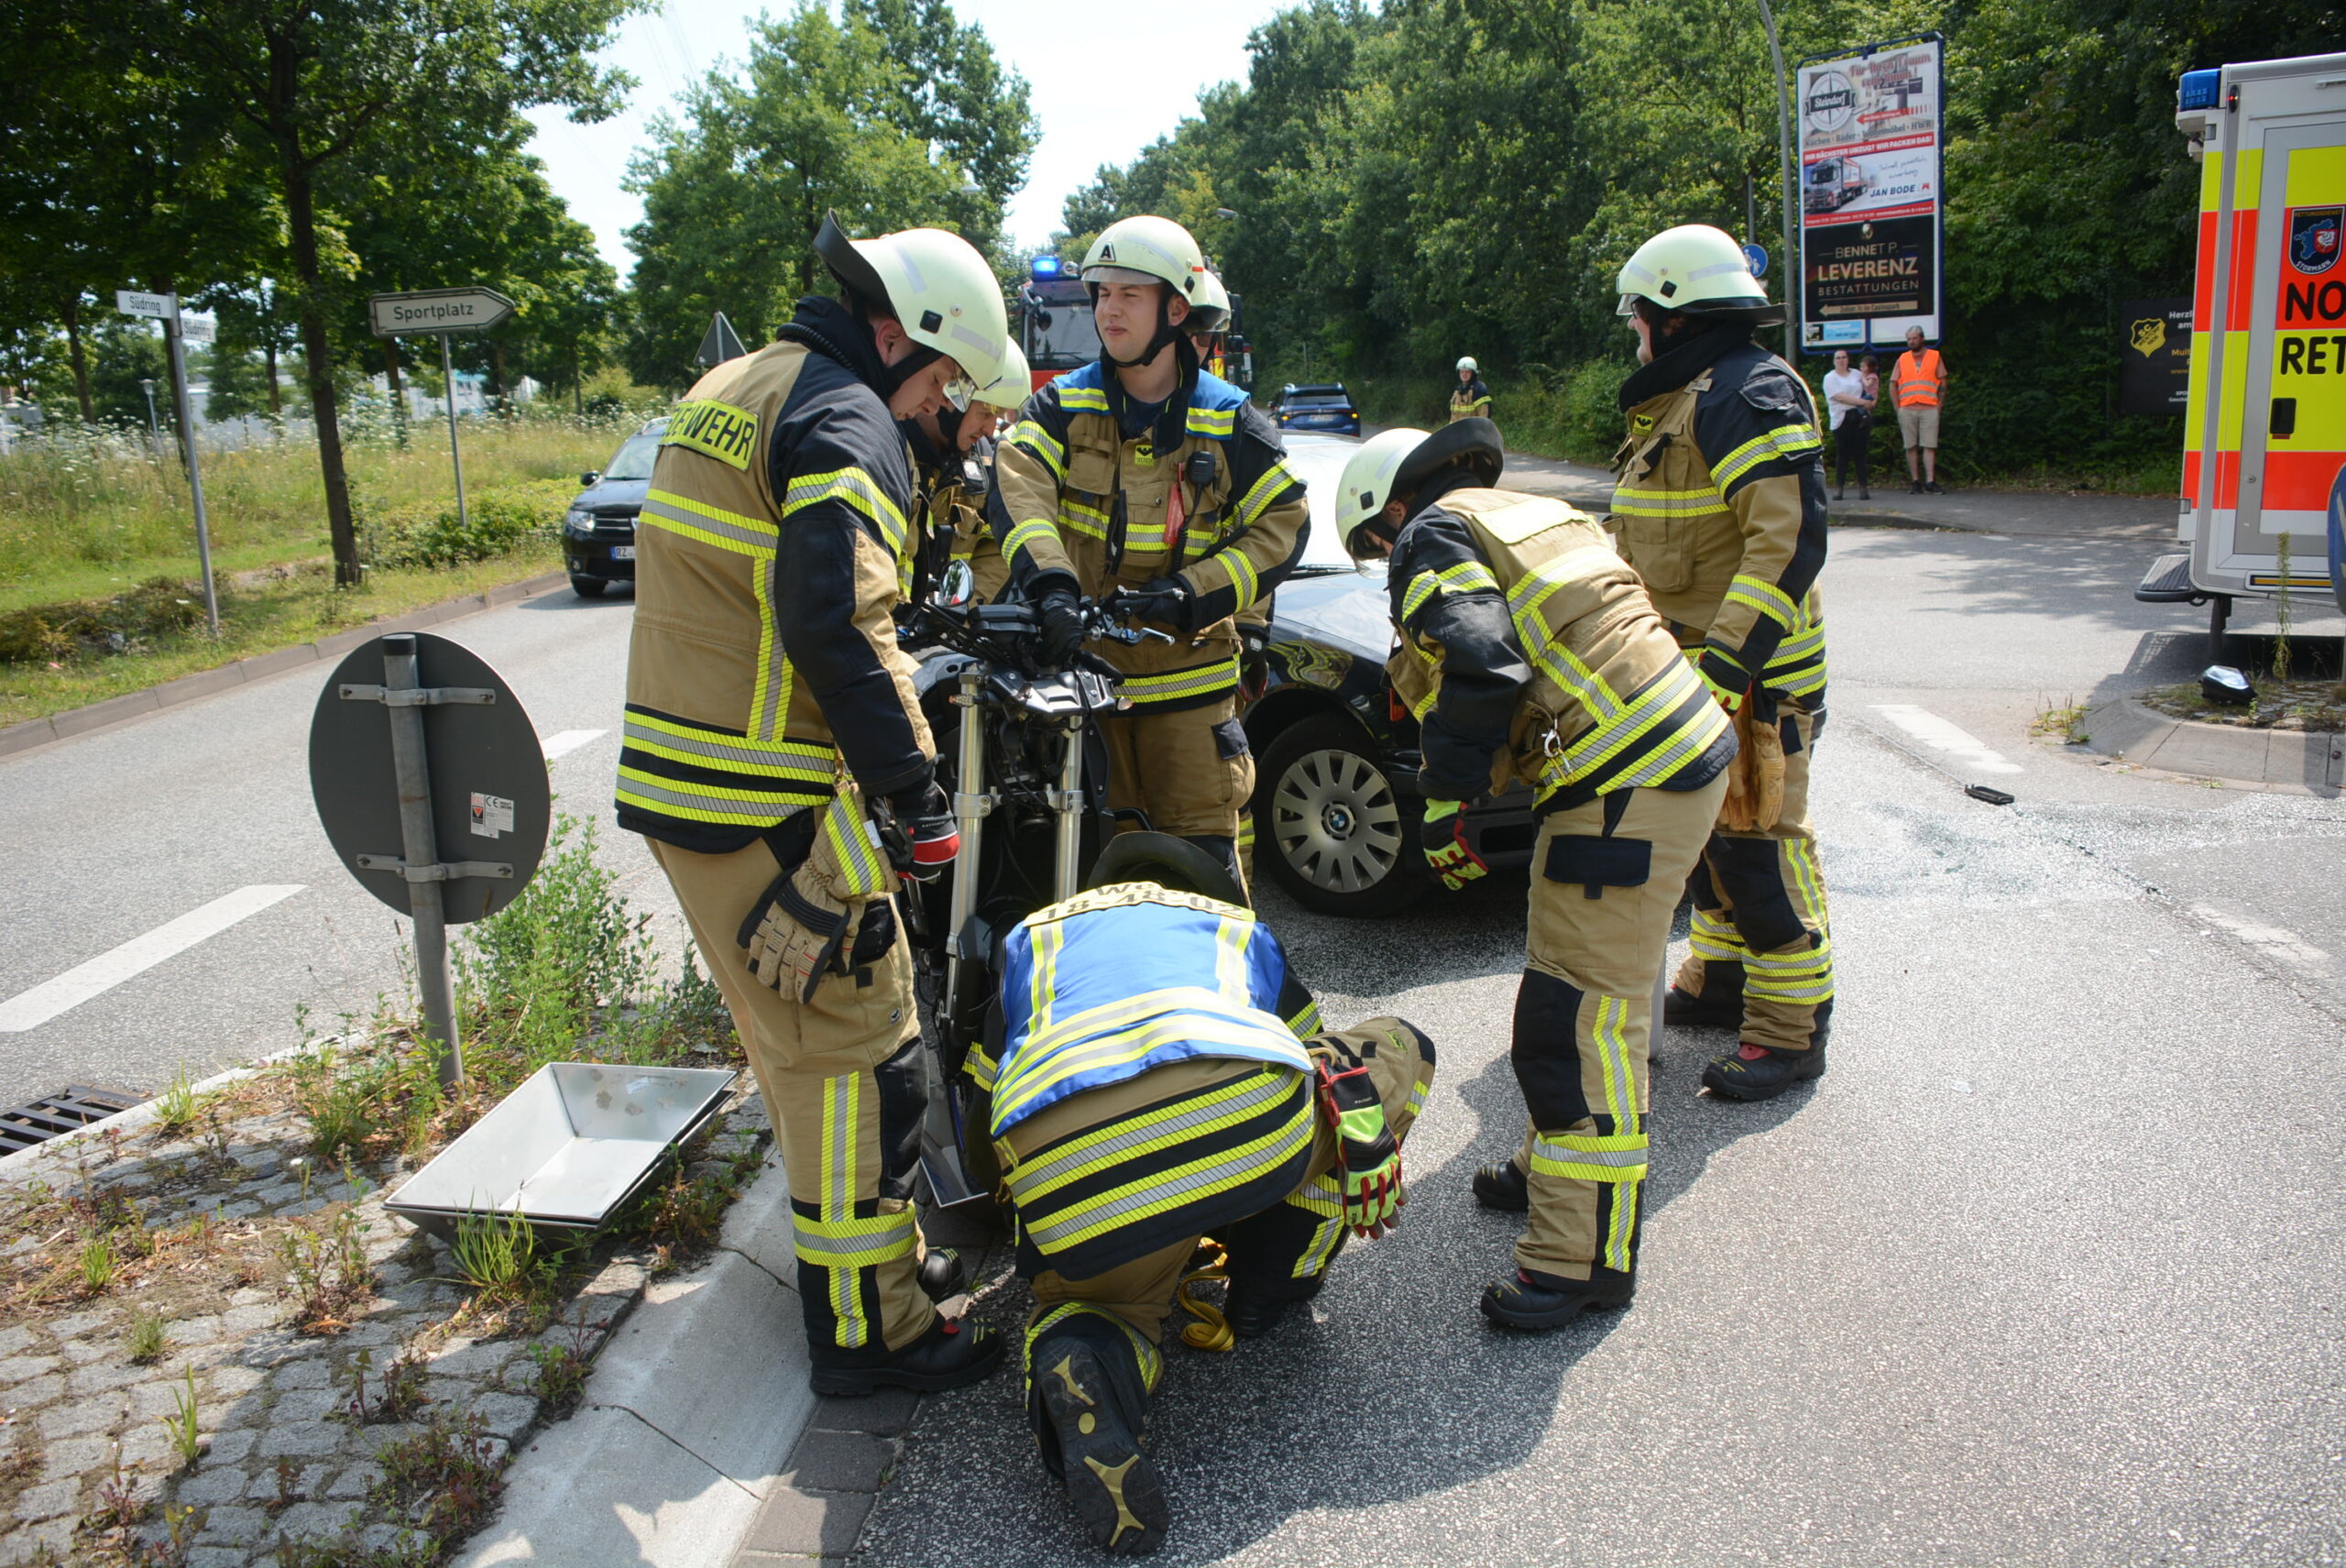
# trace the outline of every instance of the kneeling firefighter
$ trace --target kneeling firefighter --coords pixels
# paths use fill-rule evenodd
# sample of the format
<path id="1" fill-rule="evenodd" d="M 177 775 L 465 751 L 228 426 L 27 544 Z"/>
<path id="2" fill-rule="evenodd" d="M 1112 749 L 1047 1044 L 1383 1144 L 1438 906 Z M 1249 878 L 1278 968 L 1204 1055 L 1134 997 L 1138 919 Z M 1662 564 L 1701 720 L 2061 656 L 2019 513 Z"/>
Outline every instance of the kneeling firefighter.
<path id="1" fill-rule="evenodd" d="M 898 875 L 941 872 L 958 846 L 949 805 L 933 778 L 934 747 L 891 616 L 915 565 L 913 471 L 897 421 L 916 417 L 997 376 L 1008 328 L 999 287 L 982 257 L 957 236 L 927 228 L 851 241 L 828 218 L 813 245 L 841 286 L 841 298 L 806 298 L 773 345 L 711 369 L 670 414 L 644 506 L 618 795 L 619 824 L 647 837 L 725 997 L 769 1108 L 788 1173 L 797 1271 L 816 1392 L 861 1395 L 883 1385 L 947 1389 L 985 1376 L 1002 1357 L 1000 1338 L 939 1317 L 923 1287 L 924 1245 L 910 1201 L 925 1083 L 909 962 L 892 900 Z"/>
<path id="2" fill-rule="evenodd" d="M 1028 1410 L 1044 1460 L 1096 1542 L 1116 1555 L 1152 1552 L 1169 1523 L 1158 1476 L 1138 1445 L 1149 1397 L 1160 1375 L 1163 1326 L 1202 1236 L 1227 1248 L 1227 1328 L 1246 1338 L 1266 1332 L 1286 1308 L 1316 1293 L 1346 1234 L 1380 1236 L 1402 1205 L 1400 1146 L 1432 1080 L 1434 1047 L 1419 1029 L 1388 1016 L 1338 1033 L 1321 1032 L 1315 1003 L 1288 970 L 1278 941 L 1243 905 L 1226 866 L 1199 847 L 1153 832 L 1114 839 L 1092 875 L 1107 883 L 1031 915 L 1005 940 L 999 1055 L 973 1051 L 970 1071 L 983 1092 L 971 1123 L 988 1126 L 1016 1219 L 1018 1267 L 1036 1297 L 1024 1354 Z"/>
<path id="3" fill-rule="evenodd" d="M 1618 394 L 1628 422 L 1610 524 L 1696 670 L 1744 738 L 1745 760 L 1695 877 L 1692 951 L 1667 997 L 1666 1021 L 1738 1029 L 1739 1048 L 1709 1063 L 1702 1080 L 1716 1093 L 1744 1100 L 1768 1099 L 1823 1072 L 1835 992 L 1826 895 L 1807 808 L 1809 765 L 1825 718 L 1825 641 L 1815 581 L 1826 556 L 1827 512 L 1822 444 L 1811 395 L 1792 367 L 1752 340 L 1755 328 L 1783 322 L 1729 235 L 1705 225 L 1672 228 L 1641 246 L 1618 275 L 1619 310 L 1637 332 L 1640 364 Z"/>
<path id="4" fill-rule="evenodd" d="M 1716 815 L 1737 744 L 1729 723 L 1684 660 L 1636 576 L 1595 522 L 1561 501 L 1495 488 L 1504 455 L 1491 422 L 1466 418 L 1436 433 L 1398 429 L 1371 438 L 1344 467 L 1336 521 L 1354 559 L 1389 556 L 1390 614 L 1403 642 L 1388 667 L 1395 691 L 1420 720 L 1425 809 L 1420 839 L 1431 867 L 1452 889 L 1486 872 L 1462 828 L 1461 803 L 1523 783 L 1532 787 L 1540 828 L 1533 859 L 1527 965 L 1515 1010 L 1512 1060 L 1529 1118 L 1520 1154 L 1475 1178 L 1478 1201 L 1529 1212 L 1513 1273 L 1485 1289 L 1481 1309 L 1497 1324 L 1524 1330 L 1559 1327 L 1587 1309 L 1624 1306 L 1634 1292 L 1639 1187 L 1647 1169 L 1648 1052 L 1653 984 L 1664 960 L 1675 903 Z"/>
<path id="5" fill-rule="evenodd" d="M 1008 580 L 1008 567 L 984 522 L 984 510 L 992 483 L 995 437 L 1003 420 L 1015 412 L 1032 392 L 1030 367 L 1021 348 L 1008 344 L 1001 374 L 971 393 L 966 411 L 947 405 L 906 423 L 905 430 L 915 465 L 919 506 L 926 523 L 923 565 L 911 602 L 919 603 L 948 559 L 970 562 L 980 601 L 992 602 Z"/>

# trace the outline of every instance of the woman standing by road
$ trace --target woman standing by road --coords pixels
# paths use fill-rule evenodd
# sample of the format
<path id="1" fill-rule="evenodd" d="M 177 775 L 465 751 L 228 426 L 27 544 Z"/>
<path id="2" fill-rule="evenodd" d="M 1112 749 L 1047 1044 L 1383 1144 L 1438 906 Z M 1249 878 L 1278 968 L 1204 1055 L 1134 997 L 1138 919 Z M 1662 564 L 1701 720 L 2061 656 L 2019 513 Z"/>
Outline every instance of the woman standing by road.
<path id="1" fill-rule="evenodd" d="M 1850 357 L 1847 350 L 1836 350 L 1833 369 L 1825 376 L 1823 384 L 1836 453 L 1836 500 L 1845 499 L 1847 480 L 1853 462 L 1858 473 L 1861 500 L 1869 499 L 1869 447 L 1872 400 L 1868 394 L 1865 376 L 1850 367 Z M 1874 378 L 1877 397 L 1880 378 Z"/>

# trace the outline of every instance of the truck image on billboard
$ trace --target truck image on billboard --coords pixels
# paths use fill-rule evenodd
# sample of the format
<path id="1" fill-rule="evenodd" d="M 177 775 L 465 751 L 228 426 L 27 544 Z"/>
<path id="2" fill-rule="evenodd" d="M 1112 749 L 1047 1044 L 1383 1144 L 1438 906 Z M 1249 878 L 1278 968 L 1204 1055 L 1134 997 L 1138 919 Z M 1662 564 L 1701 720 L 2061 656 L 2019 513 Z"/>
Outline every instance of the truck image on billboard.
<path id="1" fill-rule="evenodd" d="M 1803 347 L 1814 352 L 1869 345 L 1901 347 L 1906 328 L 1919 324 L 1931 341 L 1940 336 L 1943 50 L 1935 35 L 1807 60 L 1798 69 L 1797 126 L 1800 165 Z"/>

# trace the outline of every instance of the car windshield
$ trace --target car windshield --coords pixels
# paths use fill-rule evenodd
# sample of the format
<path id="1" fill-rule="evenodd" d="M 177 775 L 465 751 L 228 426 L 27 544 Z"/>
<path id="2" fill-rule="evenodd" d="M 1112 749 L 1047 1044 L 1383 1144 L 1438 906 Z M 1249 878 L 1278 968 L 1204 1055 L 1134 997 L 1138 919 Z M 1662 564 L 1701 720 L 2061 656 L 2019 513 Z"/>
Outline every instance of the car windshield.
<path id="1" fill-rule="evenodd" d="M 652 477 L 658 449 L 658 437 L 646 433 L 630 437 L 613 456 L 602 476 L 605 480 L 647 481 Z"/>
<path id="2" fill-rule="evenodd" d="M 1290 407 L 1317 406 L 1348 406 L 1351 399 L 1341 385 L 1300 388 L 1289 395 L 1288 401 Z"/>

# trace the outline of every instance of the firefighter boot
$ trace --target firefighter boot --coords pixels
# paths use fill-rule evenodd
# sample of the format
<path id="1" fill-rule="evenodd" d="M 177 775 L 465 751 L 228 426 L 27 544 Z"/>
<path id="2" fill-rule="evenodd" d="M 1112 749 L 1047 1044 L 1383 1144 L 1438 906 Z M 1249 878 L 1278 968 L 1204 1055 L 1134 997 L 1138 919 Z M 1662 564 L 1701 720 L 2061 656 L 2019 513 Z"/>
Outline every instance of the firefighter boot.
<path id="1" fill-rule="evenodd" d="M 1162 1542 L 1170 1519 L 1158 1475 L 1138 1446 L 1147 1398 L 1146 1381 L 1125 1329 L 1087 1310 L 1047 1327 L 1029 1347 L 1029 1411 L 1046 1467 L 1063 1483 L 1070 1505 L 1095 1543 L 1113 1556 L 1152 1553 Z"/>
<path id="2" fill-rule="evenodd" d="M 1527 1178 L 1520 1165 L 1512 1157 L 1505 1162 L 1479 1167 L 1472 1181 L 1472 1190 L 1476 1203 L 1483 1208 L 1509 1212 L 1528 1212 L 1529 1201 Z"/>
<path id="3" fill-rule="evenodd" d="M 817 1346 L 809 1384 L 817 1395 L 862 1396 L 889 1386 L 935 1393 L 979 1382 L 996 1369 L 1004 1350 L 1001 1335 L 969 1321 L 937 1317 L 922 1336 L 902 1349 L 867 1357 L 856 1352 Z"/>
<path id="4" fill-rule="evenodd" d="M 1673 981 L 1664 998 L 1663 1023 L 1670 1026 L 1694 1027 L 1713 1026 L 1740 1029 L 1743 1018 L 1744 968 L 1740 962 L 1724 959 L 1706 959 L 1703 966 L 1703 981 L 1700 994 L 1688 993 Z"/>
<path id="5" fill-rule="evenodd" d="M 1318 1294 L 1326 1278 L 1325 1269 L 1307 1278 L 1276 1278 L 1265 1276 L 1233 1275 L 1230 1277 L 1223 1308 L 1223 1315 L 1233 1333 L 1239 1338 L 1259 1338 L 1270 1332 L 1288 1307 L 1309 1300 Z"/>
<path id="6" fill-rule="evenodd" d="M 1635 1274 L 1592 1266 L 1589 1279 L 1578 1280 L 1522 1268 L 1485 1288 L 1481 1303 L 1483 1313 L 1498 1326 L 1527 1332 L 1538 1332 L 1564 1326 L 1584 1311 L 1614 1310 L 1629 1304 L 1635 1290 Z"/>
<path id="7" fill-rule="evenodd" d="M 1705 1068 L 1700 1081 L 1717 1094 L 1742 1102 L 1771 1099 L 1801 1082 L 1820 1078 L 1825 1068 L 1824 1041 L 1820 1039 L 1807 1050 L 1791 1051 L 1743 1042 L 1734 1053 L 1715 1058 Z"/>

